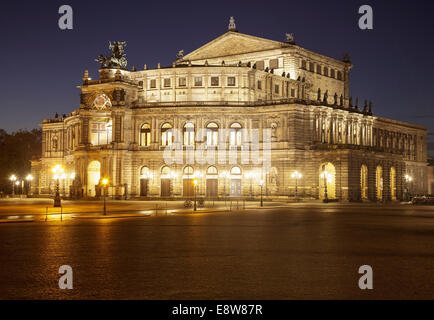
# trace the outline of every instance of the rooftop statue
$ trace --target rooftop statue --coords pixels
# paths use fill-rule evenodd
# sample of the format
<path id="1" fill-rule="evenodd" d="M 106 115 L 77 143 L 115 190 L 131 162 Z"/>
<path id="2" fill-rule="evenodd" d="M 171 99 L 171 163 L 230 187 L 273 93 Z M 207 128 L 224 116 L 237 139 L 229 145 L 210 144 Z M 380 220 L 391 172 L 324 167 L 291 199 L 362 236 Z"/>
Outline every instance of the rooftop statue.
<path id="1" fill-rule="evenodd" d="M 101 53 L 95 61 L 101 64 L 101 68 L 112 68 L 119 67 L 125 69 L 127 65 L 127 61 L 125 51 L 124 53 L 124 48 L 127 44 L 126 41 L 114 41 L 113 43 L 109 42 L 109 49 L 111 50 L 111 54 L 108 56 L 103 56 Z"/>

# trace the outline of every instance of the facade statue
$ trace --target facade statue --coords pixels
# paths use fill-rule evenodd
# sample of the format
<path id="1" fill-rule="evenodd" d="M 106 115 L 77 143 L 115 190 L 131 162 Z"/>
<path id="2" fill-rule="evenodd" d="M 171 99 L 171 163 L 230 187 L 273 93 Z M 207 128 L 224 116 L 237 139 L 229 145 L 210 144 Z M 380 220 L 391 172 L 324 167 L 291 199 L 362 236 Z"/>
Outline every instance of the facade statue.
<path id="1" fill-rule="evenodd" d="M 101 68 L 114 68 L 119 67 L 123 69 L 127 68 L 127 62 L 126 55 L 123 48 L 127 45 L 126 41 L 114 41 L 113 43 L 109 42 L 109 49 L 111 50 L 111 54 L 108 56 L 103 56 L 101 53 L 95 61 L 101 64 Z"/>
<path id="2" fill-rule="evenodd" d="M 334 105 L 337 105 L 338 101 L 338 97 L 337 93 L 335 93 L 334 98 Z"/>
<path id="3" fill-rule="evenodd" d="M 343 96 L 341 93 L 340 100 L 340 106 L 343 106 L 344 102 L 343 104 Z"/>
<path id="4" fill-rule="evenodd" d="M 326 90 L 326 92 L 324 94 L 324 99 L 323 101 L 326 105 L 328 102 L 328 90 Z"/>
<path id="5" fill-rule="evenodd" d="M 318 88 L 317 100 L 320 101 L 321 101 L 321 90 L 322 89 Z"/>

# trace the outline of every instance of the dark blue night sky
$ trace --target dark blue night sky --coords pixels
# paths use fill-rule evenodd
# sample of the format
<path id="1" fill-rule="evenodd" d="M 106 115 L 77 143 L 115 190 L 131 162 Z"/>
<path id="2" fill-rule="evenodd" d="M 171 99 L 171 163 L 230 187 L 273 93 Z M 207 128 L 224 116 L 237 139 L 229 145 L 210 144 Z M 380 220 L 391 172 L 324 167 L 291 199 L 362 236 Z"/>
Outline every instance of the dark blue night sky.
<path id="1" fill-rule="evenodd" d="M 107 54 L 108 40 L 125 40 L 129 43 L 126 49 L 129 67 L 135 66 L 140 70 L 145 64 L 154 69 L 159 61 L 163 65 L 171 65 L 178 50 L 183 49 L 187 53 L 226 32 L 230 15 L 235 17 L 238 30 L 243 33 L 283 41 L 286 32 L 294 33 L 297 45 L 340 59 L 343 53 L 349 53 L 354 66 L 351 75 L 351 95 L 362 101 L 366 99 L 374 101 L 374 114 L 427 126 L 430 132 L 434 132 L 434 80 L 434 44 L 432 40 L 434 33 L 434 1 L 365 1 L 339 0 L 301 1 L 288 0 L 282 1 L 150 1 L 18 1 L 2 4 L 0 9 L 1 51 L 0 102 L 1 110 L 0 127 L 9 131 L 37 127 L 42 119 L 77 109 L 79 104 L 79 90 L 75 87 L 80 84 L 84 69 L 89 68 L 91 78 L 97 78 L 98 65 L 94 60 L 100 53 Z M 71 5 L 74 11 L 74 30 L 61 31 L 58 27 L 58 8 L 63 4 Z M 374 12 L 374 30 L 364 31 L 358 28 L 358 8 L 364 4 L 372 5 Z"/>

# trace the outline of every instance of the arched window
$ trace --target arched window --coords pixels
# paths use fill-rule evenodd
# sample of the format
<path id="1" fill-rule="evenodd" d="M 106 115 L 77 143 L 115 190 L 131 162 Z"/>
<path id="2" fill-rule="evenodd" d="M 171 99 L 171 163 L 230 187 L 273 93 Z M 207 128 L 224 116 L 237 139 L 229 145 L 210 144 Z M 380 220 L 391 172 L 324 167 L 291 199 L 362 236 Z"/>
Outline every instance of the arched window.
<path id="1" fill-rule="evenodd" d="M 149 146 L 151 142 L 151 129 L 149 124 L 146 123 L 142 125 L 140 131 L 140 145 L 143 146 Z"/>
<path id="2" fill-rule="evenodd" d="M 189 178 L 193 178 L 194 172 L 194 171 L 193 167 L 189 166 L 186 166 L 183 171 L 184 176 L 187 176 Z"/>
<path id="3" fill-rule="evenodd" d="M 242 126 L 238 123 L 232 123 L 230 127 L 230 146 L 241 146 L 242 142 Z"/>
<path id="4" fill-rule="evenodd" d="M 162 146 L 168 146 L 172 145 L 173 139 L 172 130 L 172 125 L 168 123 L 164 123 L 161 128 L 161 140 Z"/>
<path id="5" fill-rule="evenodd" d="M 218 126 L 216 123 L 212 122 L 208 124 L 206 128 L 207 128 L 207 145 L 210 146 L 216 146 L 218 143 Z"/>
<path id="6" fill-rule="evenodd" d="M 231 175 L 241 175 L 241 171 L 240 167 L 236 166 L 234 167 L 232 167 L 230 171 Z"/>
<path id="7" fill-rule="evenodd" d="M 168 166 L 164 166 L 163 168 L 162 166 L 161 172 L 161 176 L 168 178 L 170 175 L 171 170 L 170 169 Z"/>
<path id="8" fill-rule="evenodd" d="M 140 171 L 140 178 L 143 179 L 148 179 L 152 176 L 151 175 L 149 168 L 145 166 L 143 166 Z"/>
<path id="9" fill-rule="evenodd" d="M 184 140 L 184 145 L 186 146 L 190 146 L 194 145 L 194 132 L 195 128 L 193 123 L 189 122 L 187 122 L 184 126 L 183 130 Z"/>
<path id="10" fill-rule="evenodd" d="M 206 172 L 208 176 L 209 175 L 217 175 L 218 173 L 218 171 L 216 167 L 215 166 L 212 166 L 208 167 Z"/>

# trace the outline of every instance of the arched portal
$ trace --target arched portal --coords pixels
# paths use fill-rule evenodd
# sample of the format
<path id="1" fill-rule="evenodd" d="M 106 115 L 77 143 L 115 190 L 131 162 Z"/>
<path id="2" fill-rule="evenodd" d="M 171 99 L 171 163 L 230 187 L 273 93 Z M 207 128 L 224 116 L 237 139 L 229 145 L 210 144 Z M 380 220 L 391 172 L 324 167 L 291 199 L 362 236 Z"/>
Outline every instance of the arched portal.
<path id="1" fill-rule="evenodd" d="M 381 166 L 379 164 L 376 168 L 376 196 L 377 200 L 383 200 L 383 170 Z"/>
<path id="2" fill-rule="evenodd" d="M 241 168 L 237 166 L 231 168 L 230 173 L 230 196 L 233 197 L 241 197 L 242 193 L 241 186 L 242 179 L 242 175 Z"/>
<path id="3" fill-rule="evenodd" d="M 206 175 L 206 196 L 209 198 L 217 198 L 218 196 L 218 171 L 216 167 L 215 166 L 211 166 L 207 168 Z"/>
<path id="4" fill-rule="evenodd" d="M 150 172 L 149 168 L 145 166 L 143 166 L 140 171 L 140 196 L 144 197 L 148 196 L 149 186 L 149 179 L 150 179 L 152 175 Z"/>
<path id="5" fill-rule="evenodd" d="M 368 200 L 368 169 L 366 165 L 362 165 L 361 168 L 360 178 L 361 194 L 361 199 L 364 200 Z"/>
<path id="6" fill-rule="evenodd" d="M 336 197 L 335 177 L 336 175 L 335 167 L 332 163 L 328 162 L 328 163 L 323 164 L 320 166 L 319 177 L 319 198 L 323 200 L 326 198 L 325 195 L 327 191 L 327 199 L 335 199 Z"/>
<path id="7" fill-rule="evenodd" d="M 87 192 L 88 196 L 92 196 L 92 197 L 96 196 L 96 187 L 99 183 L 101 174 L 101 165 L 99 161 L 93 161 L 89 163 L 88 167 Z"/>
<path id="8" fill-rule="evenodd" d="M 390 172 L 390 186 L 391 200 L 395 200 L 397 199 L 396 194 L 396 171 L 395 167 L 391 167 Z"/>

